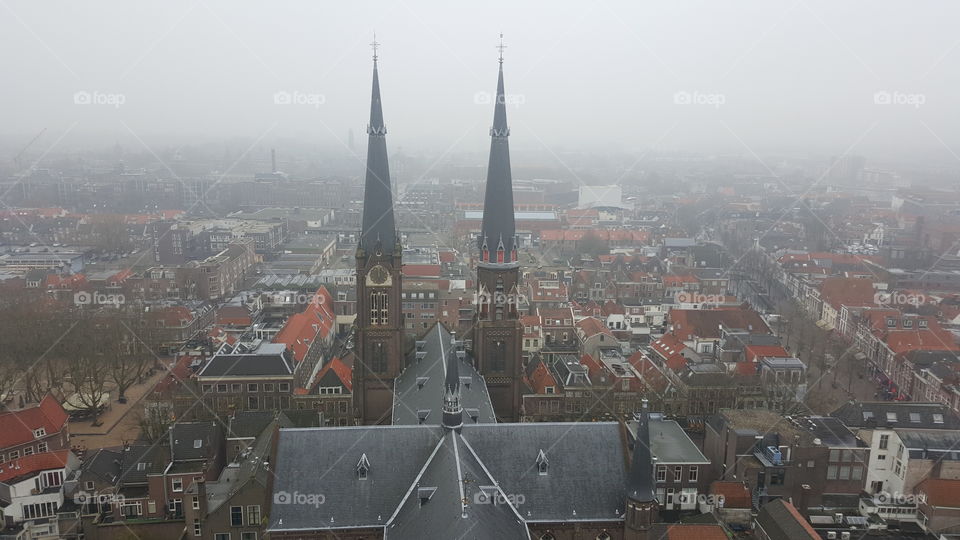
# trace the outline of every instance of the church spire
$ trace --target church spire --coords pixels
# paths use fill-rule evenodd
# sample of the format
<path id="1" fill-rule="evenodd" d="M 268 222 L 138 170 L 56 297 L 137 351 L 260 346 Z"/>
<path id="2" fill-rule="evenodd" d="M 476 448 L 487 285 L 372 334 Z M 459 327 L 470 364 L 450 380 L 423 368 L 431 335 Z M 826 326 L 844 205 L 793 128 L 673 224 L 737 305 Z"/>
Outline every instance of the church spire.
<path id="1" fill-rule="evenodd" d="M 369 251 L 380 251 L 388 255 L 394 251 L 397 239 L 393 210 L 392 193 L 385 139 L 386 129 L 384 124 L 378 73 L 378 56 L 377 52 L 379 44 L 374 36 L 373 49 L 373 77 L 370 116 L 370 120 L 367 128 L 368 142 L 362 226 L 359 248 Z"/>
<path id="2" fill-rule="evenodd" d="M 641 414 L 637 415 L 638 424 L 637 433 L 634 445 L 632 461 L 627 480 L 627 496 L 630 501 L 638 503 L 649 503 L 655 499 L 653 477 L 653 461 L 649 446 L 649 417 L 647 400 L 643 400 L 643 406 Z"/>
<path id="3" fill-rule="evenodd" d="M 507 124 L 503 72 L 503 46 L 501 34 L 498 81 L 496 95 L 493 125 L 490 131 L 491 141 L 481 234 L 478 243 L 481 250 L 481 264 L 512 264 L 517 262 L 512 183 L 508 141 L 509 129 Z M 504 249 L 499 255 L 493 248 L 498 249 L 501 241 Z M 488 249 L 483 246 L 485 240 L 488 244 Z"/>
<path id="4" fill-rule="evenodd" d="M 443 400 L 442 413 L 442 424 L 445 429 L 455 429 L 459 430 L 463 424 L 463 410 L 461 400 L 461 395 L 459 369 L 459 360 L 457 350 L 457 341 L 453 337 L 450 344 L 455 349 L 447 352 L 447 357 L 443 360 L 446 364 Z"/>

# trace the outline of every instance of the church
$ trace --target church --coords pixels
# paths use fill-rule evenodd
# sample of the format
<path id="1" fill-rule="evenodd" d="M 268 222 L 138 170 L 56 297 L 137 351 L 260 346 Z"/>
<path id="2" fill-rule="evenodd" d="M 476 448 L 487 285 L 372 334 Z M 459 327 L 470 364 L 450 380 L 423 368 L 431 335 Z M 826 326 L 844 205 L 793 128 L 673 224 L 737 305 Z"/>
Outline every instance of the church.
<path id="1" fill-rule="evenodd" d="M 357 426 L 279 430 L 277 442 L 268 535 L 280 539 L 458 538 L 646 540 L 658 516 L 646 411 L 639 415 L 636 443 L 621 423 L 519 423 L 521 331 L 516 296 L 520 272 L 515 235 L 502 59 L 501 52 L 482 230 L 478 243 L 478 308 L 468 351 L 464 339 L 437 322 L 404 355 L 400 306 L 402 252 L 394 222 L 377 62 L 375 54 L 362 231 L 356 256 L 358 303 L 354 381 Z"/>

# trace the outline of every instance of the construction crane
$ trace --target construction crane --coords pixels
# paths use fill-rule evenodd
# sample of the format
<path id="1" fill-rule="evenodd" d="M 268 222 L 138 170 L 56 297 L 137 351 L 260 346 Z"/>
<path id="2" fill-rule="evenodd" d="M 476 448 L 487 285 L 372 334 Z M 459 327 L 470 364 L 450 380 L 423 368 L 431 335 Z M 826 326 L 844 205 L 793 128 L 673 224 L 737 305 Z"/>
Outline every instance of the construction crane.
<path id="1" fill-rule="evenodd" d="M 21 169 L 21 163 L 23 154 L 44 134 L 47 128 L 45 127 L 23 147 L 20 151 L 13 159 L 17 169 Z"/>

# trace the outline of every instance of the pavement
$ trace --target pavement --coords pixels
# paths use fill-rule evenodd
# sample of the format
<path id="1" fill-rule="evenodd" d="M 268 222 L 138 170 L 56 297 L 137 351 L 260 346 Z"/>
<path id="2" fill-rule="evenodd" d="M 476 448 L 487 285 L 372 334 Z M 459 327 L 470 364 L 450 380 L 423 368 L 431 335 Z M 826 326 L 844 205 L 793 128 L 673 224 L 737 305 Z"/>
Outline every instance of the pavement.
<path id="1" fill-rule="evenodd" d="M 115 390 L 111 392 L 111 406 L 96 419 L 100 425 L 94 426 L 92 420 L 70 421 L 71 445 L 86 449 L 100 448 L 120 445 L 125 441 L 137 439 L 140 433 L 140 421 L 143 408 L 143 400 L 156 385 L 167 374 L 167 370 L 161 367 L 142 383 L 133 385 L 126 391 L 127 404 L 121 404 L 115 399 L 118 397 Z"/>

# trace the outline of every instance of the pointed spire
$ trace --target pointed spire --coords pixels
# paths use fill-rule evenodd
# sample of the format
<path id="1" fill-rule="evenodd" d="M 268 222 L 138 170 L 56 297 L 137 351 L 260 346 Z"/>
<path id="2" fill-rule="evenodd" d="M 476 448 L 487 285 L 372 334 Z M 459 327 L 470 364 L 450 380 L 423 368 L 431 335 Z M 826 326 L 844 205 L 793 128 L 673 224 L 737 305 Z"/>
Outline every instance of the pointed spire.
<path id="1" fill-rule="evenodd" d="M 630 501 L 647 503 L 655 500 L 653 476 L 654 469 L 649 444 L 649 418 L 647 401 L 643 400 L 643 410 L 637 417 L 638 422 L 637 435 L 634 444 L 633 455 L 627 481 L 627 496 Z"/>
<path id="2" fill-rule="evenodd" d="M 442 414 L 442 424 L 445 429 L 458 429 L 462 427 L 463 423 L 463 412 L 461 398 L 459 367 L 459 362 L 456 349 L 454 346 L 454 350 L 449 350 L 445 359 L 446 364 Z M 451 346 L 457 343 L 455 337 L 451 337 Z"/>
<path id="3" fill-rule="evenodd" d="M 394 250 L 397 237 L 393 210 L 392 193 L 385 139 L 386 129 L 384 124 L 378 73 L 378 44 L 374 36 L 373 49 L 373 76 L 370 115 L 370 120 L 367 127 L 368 143 L 361 238 L 359 247 L 368 251 L 377 250 L 390 255 Z"/>
<path id="4" fill-rule="evenodd" d="M 504 251 L 509 255 L 505 263 L 515 263 L 515 229 L 512 184 L 508 139 L 509 131 L 506 115 L 503 69 L 503 53 L 502 34 L 501 34 L 498 81 L 496 95 L 493 125 L 490 131 L 491 141 L 485 196 L 482 228 L 480 238 L 498 238 L 505 239 Z M 487 257 L 480 263 L 495 263 L 489 256 L 489 251 Z"/>

